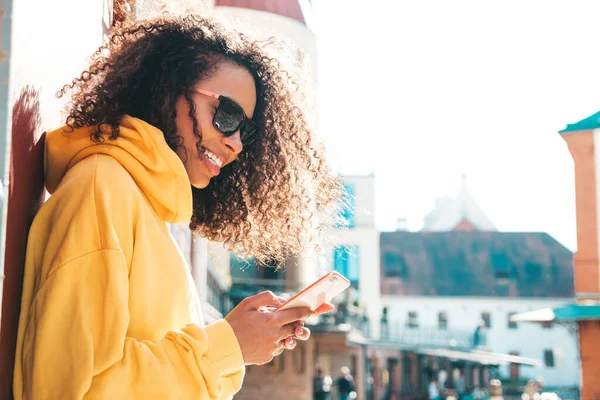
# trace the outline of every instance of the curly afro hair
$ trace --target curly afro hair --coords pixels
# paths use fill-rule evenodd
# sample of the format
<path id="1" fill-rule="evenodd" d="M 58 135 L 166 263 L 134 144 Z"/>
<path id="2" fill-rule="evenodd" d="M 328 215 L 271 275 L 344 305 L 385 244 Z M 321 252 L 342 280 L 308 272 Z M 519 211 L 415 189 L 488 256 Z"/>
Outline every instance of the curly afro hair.
<path id="1" fill-rule="evenodd" d="M 174 150 L 184 142 L 177 132 L 175 103 L 182 95 L 193 110 L 192 93 L 197 83 L 211 75 L 222 62 L 232 62 L 247 69 L 254 76 L 257 92 L 257 104 L 253 119 L 258 127 L 258 138 L 251 148 L 241 153 L 236 161 L 223 168 L 220 175 L 212 179 L 205 189 L 193 189 L 193 216 L 189 226 L 194 232 L 211 240 L 224 242 L 229 249 L 270 265 L 302 250 L 319 231 L 335 222 L 341 203 L 342 185 L 326 163 L 322 144 L 310 128 L 301 103 L 306 100 L 294 74 L 283 69 L 277 59 L 269 56 L 265 48 L 274 41 L 256 41 L 238 32 L 227 29 L 215 20 L 194 15 L 178 16 L 163 16 L 122 26 L 115 31 L 107 42 L 93 54 L 89 68 L 58 92 L 59 97 L 71 92 L 66 123 L 70 128 L 92 126 L 91 141 L 102 142 L 101 127 L 108 125 L 113 129 L 109 140 L 119 137 L 119 122 L 125 114 L 139 118 L 161 129 L 169 146 Z M 197 122 L 190 111 L 199 145 L 202 139 Z"/>

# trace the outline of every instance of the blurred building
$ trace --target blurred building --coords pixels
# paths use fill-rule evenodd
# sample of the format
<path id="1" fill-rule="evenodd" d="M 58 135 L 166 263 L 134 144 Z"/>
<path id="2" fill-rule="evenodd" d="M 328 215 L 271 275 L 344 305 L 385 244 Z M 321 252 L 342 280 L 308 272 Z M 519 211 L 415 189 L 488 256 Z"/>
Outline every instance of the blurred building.
<path id="1" fill-rule="evenodd" d="M 351 198 L 344 212 L 347 225 L 331 232 L 335 245 L 327 261 L 328 269 L 336 270 L 349 277 L 356 291 L 345 306 L 348 316 L 330 321 L 324 320 L 312 330 L 340 330 L 339 322 L 349 322 L 352 328 L 346 335 L 346 347 L 361 345 L 364 370 L 354 370 L 360 389 L 359 396 L 369 399 L 378 399 L 392 391 L 406 399 L 425 394 L 430 380 L 437 376 L 447 388 L 453 386 L 459 372 L 463 373 L 467 387 L 486 386 L 491 378 L 502 375 L 518 380 L 522 370 L 534 373 L 547 370 L 541 360 L 564 367 L 555 376 L 576 366 L 576 358 L 573 354 L 574 342 L 567 331 L 551 328 L 524 330 L 507 320 L 509 316 L 522 310 L 530 310 L 540 305 L 555 304 L 572 297 L 572 274 L 569 265 L 572 254 L 549 236 L 542 234 L 507 234 L 496 232 L 488 218 L 467 191 L 465 180 L 457 198 L 445 198 L 427 218 L 431 232 L 408 232 L 401 220 L 396 232 L 378 232 L 373 224 L 375 176 L 343 176 L 346 193 Z M 318 365 L 335 371 L 339 364 L 352 365 L 354 353 L 349 351 L 345 358 L 339 357 L 332 363 L 325 354 L 317 357 Z M 567 375 L 568 386 L 579 378 L 575 372 Z M 540 334 L 545 339 L 535 344 L 532 336 Z M 544 268 L 550 263 L 549 276 L 537 268 Z M 476 329 L 483 318 L 487 327 Z M 532 335 L 530 346 L 521 342 Z M 557 342 L 566 344 L 564 349 L 555 348 Z M 542 281 L 528 284 L 534 278 Z M 493 231 L 482 232 L 479 227 Z M 521 299 L 518 294 L 532 298 Z"/>
<path id="2" fill-rule="evenodd" d="M 600 384 L 597 379 L 600 372 L 599 344 L 600 340 L 600 235 L 600 202 L 600 169 L 597 155 L 600 148 L 600 112 L 573 124 L 570 124 L 560 132 L 573 158 L 575 167 L 577 235 L 578 248 L 574 258 L 575 288 L 575 298 L 573 302 L 557 307 L 548 307 L 514 316 L 513 321 L 528 321 L 543 325 L 558 324 L 565 326 L 577 334 L 581 377 L 581 399 L 600 398 Z"/>
<path id="3" fill-rule="evenodd" d="M 381 233 L 381 282 L 382 302 L 388 308 L 389 334 L 407 338 L 425 336 L 431 331 L 439 335 L 452 330 L 455 342 L 466 342 L 496 352 L 521 356 L 545 361 L 543 366 L 519 368 L 516 364 L 501 366 L 498 371 L 503 379 L 517 383 L 523 379 L 541 377 L 549 387 L 577 387 L 579 383 L 577 344 L 574 335 L 564 327 L 550 324 L 536 326 L 514 322 L 510 318 L 522 312 L 568 304 L 574 296 L 573 287 L 572 252 L 547 234 L 532 232 L 497 232 L 491 222 L 469 193 L 463 176 L 462 188 L 456 198 L 447 198 L 427 216 L 424 230 L 417 232 L 398 231 Z M 485 340 L 473 344 L 476 330 L 482 320 L 485 326 Z"/>
<path id="4" fill-rule="evenodd" d="M 481 231 L 492 232 L 497 230 L 489 218 L 468 191 L 467 182 L 467 177 L 463 175 L 460 191 L 455 198 L 447 197 L 435 198 L 435 208 L 424 217 L 423 231 Z"/>
<path id="5" fill-rule="evenodd" d="M 556 307 L 570 302 L 573 297 L 572 253 L 548 235 L 541 233 L 451 231 L 447 232 L 385 232 L 381 234 L 382 267 L 382 302 L 388 308 L 389 320 L 388 334 L 410 339 L 451 331 L 455 342 L 473 343 L 480 320 L 485 323 L 485 340 L 480 340 L 477 345 L 495 352 L 517 355 L 544 361 L 545 365 L 537 367 L 502 366 L 499 371 L 501 377 L 516 383 L 524 379 L 542 377 L 548 386 L 577 387 L 579 382 L 577 347 L 575 338 L 567 329 L 551 324 L 538 326 L 513 322 L 510 316 L 540 308 Z"/>

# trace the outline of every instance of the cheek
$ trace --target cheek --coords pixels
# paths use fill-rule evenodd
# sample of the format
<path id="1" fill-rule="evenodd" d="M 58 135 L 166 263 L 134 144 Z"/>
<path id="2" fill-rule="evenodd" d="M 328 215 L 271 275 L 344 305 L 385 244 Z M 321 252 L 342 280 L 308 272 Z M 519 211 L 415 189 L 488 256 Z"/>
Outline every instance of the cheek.
<path id="1" fill-rule="evenodd" d="M 209 114 L 207 115 L 203 115 L 197 116 L 198 130 L 202 137 L 202 141 L 212 141 L 220 137 L 220 133 L 216 129 L 213 124 L 213 116 Z"/>

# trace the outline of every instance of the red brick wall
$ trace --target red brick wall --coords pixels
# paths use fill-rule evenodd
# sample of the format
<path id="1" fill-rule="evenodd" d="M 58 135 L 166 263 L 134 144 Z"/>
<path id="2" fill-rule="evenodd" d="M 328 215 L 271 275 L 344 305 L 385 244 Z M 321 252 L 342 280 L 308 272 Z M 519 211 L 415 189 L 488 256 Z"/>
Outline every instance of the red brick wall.
<path id="1" fill-rule="evenodd" d="M 301 343 L 292 351 L 286 351 L 271 364 L 260 366 L 252 366 L 248 368 L 242 389 L 235 396 L 235 400 L 281 399 L 290 400 L 303 400 L 312 398 L 312 380 L 314 372 L 314 340 L 305 343 Z"/>
<path id="2" fill-rule="evenodd" d="M 599 357 L 600 353 L 600 321 L 580 321 L 579 326 L 580 352 L 581 366 L 581 399 L 595 399 L 600 398 L 600 361 Z"/>
<path id="3" fill-rule="evenodd" d="M 598 205 L 596 191 L 596 182 L 594 138 L 593 130 L 564 134 L 563 136 L 573 157 L 575 168 L 577 227 L 577 236 L 578 248 L 574 258 L 575 280 L 575 293 L 600 293 L 598 249 L 598 226 L 597 221 Z M 596 399 L 600 394 L 600 356 L 600 321 L 580 321 L 579 326 L 579 335 L 581 370 L 581 399 Z"/>
<path id="4" fill-rule="evenodd" d="M 575 167 L 577 225 L 577 238 L 578 248 L 574 258 L 575 278 L 575 293 L 587 293 L 600 292 L 599 281 L 598 254 L 597 210 L 594 143 L 593 131 L 583 131 L 581 132 L 563 134 L 563 137 L 567 143 L 574 160 Z"/>

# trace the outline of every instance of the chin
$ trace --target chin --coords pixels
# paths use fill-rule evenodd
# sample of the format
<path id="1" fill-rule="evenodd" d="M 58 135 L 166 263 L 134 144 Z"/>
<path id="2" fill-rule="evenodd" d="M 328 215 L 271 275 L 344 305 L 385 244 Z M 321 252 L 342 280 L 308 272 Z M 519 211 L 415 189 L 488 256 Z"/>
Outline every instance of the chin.
<path id="1" fill-rule="evenodd" d="M 204 181 L 203 179 L 203 181 L 195 182 L 191 182 L 191 184 L 194 188 L 199 189 L 203 189 L 207 187 L 210 181 L 208 180 Z"/>

